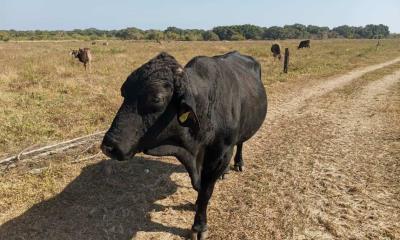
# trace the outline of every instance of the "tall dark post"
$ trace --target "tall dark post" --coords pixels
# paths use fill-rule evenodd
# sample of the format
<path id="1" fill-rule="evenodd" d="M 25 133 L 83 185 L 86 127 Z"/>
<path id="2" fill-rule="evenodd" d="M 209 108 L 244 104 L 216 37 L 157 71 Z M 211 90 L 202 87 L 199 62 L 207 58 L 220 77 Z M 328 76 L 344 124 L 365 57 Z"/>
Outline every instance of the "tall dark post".
<path id="1" fill-rule="evenodd" d="M 287 73 L 288 72 L 289 56 L 289 49 L 287 48 L 285 48 L 284 63 L 284 73 Z"/>

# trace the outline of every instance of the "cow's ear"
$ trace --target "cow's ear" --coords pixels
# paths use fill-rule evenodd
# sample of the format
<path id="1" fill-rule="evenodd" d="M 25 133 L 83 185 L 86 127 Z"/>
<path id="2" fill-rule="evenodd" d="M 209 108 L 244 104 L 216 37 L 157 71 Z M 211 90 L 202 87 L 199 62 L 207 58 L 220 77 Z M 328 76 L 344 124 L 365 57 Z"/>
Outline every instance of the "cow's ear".
<path id="1" fill-rule="evenodd" d="M 184 127 L 189 127 L 195 135 L 199 131 L 200 127 L 199 121 L 196 112 L 195 101 L 192 93 L 189 86 L 188 80 L 183 68 L 179 66 L 178 68 L 174 69 L 175 77 L 174 81 L 175 87 L 175 92 L 176 96 L 179 100 L 178 101 L 178 106 L 177 119 L 180 125 Z"/>
<path id="2" fill-rule="evenodd" d="M 194 109 L 194 107 L 192 107 L 190 103 L 189 103 L 183 99 L 182 100 L 179 105 L 178 110 L 177 118 L 180 125 L 184 127 L 189 127 L 195 135 L 196 134 L 197 134 L 200 128 L 199 121 Z"/>

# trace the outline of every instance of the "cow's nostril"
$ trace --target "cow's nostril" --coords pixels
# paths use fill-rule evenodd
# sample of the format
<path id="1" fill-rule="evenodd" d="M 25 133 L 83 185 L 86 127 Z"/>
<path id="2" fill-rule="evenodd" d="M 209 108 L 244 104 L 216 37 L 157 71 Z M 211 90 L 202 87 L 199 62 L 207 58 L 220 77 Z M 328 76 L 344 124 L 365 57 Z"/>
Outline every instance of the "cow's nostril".
<path id="1" fill-rule="evenodd" d="M 101 149 L 104 154 L 110 157 L 112 157 L 113 152 L 115 148 L 114 143 L 111 138 L 107 135 L 106 134 L 101 145 Z"/>
<path id="2" fill-rule="evenodd" d="M 104 154 L 109 157 L 113 159 L 122 160 L 125 158 L 123 153 L 119 147 L 119 144 L 112 137 L 107 134 L 106 134 L 101 145 L 101 149 Z"/>
<path id="3" fill-rule="evenodd" d="M 109 146 L 103 143 L 101 146 L 101 149 L 104 154 L 110 157 L 111 157 L 111 154 L 114 148 L 111 146 Z"/>

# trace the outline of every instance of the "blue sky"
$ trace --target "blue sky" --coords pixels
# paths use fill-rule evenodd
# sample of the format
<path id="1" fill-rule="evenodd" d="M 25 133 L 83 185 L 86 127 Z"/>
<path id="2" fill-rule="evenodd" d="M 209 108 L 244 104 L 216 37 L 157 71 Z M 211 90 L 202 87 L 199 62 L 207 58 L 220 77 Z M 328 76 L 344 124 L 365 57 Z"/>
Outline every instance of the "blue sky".
<path id="1" fill-rule="evenodd" d="M 222 25 L 245 24 L 249 23 L 261 26 L 268 26 L 298 23 L 332 27 L 347 24 L 347 25 L 362 26 L 368 24 L 385 24 L 389 26 L 391 31 L 400 33 L 400 0 L 313 0 L 231 0 L 144 0 L 140 1 L 130 0 L 117 0 L 111 1 L 97 0 L 0 0 L 0 29 L 32 30 L 37 29 L 59 29 L 66 30 L 78 28 L 120 29 L 133 26 L 143 29 L 164 29 L 169 26 L 174 26 L 182 28 L 195 28 L 210 29 L 214 26 Z"/>

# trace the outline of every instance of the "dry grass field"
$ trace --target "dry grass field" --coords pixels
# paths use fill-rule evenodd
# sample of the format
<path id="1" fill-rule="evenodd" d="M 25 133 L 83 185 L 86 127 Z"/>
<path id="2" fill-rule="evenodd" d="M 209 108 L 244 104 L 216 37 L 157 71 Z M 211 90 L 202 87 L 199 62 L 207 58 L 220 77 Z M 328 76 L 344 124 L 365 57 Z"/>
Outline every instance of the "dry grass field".
<path id="1" fill-rule="evenodd" d="M 381 40 L 382 46 L 376 49 L 376 40 L 325 40 L 311 42 L 311 49 L 296 50 L 297 41 L 280 41 L 281 46 L 291 48 L 289 74 L 282 74 L 282 63 L 272 58 L 270 48 L 272 42 L 262 41 L 228 42 L 149 42 L 111 41 L 108 46 L 98 45 L 91 46 L 89 42 L 16 42 L 0 43 L 0 159 L 31 147 L 36 147 L 107 129 L 121 101 L 119 88 L 128 74 L 161 51 L 166 51 L 175 56 L 182 65 L 198 54 L 210 56 L 234 50 L 254 56 L 262 65 L 263 80 L 269 96 L 269 111 L 267 119 L 257 135 L 246 144 L 244 150 L 245 170 L 242 174 L 233 172 L 217 184 L 209 209 L 210 239 L 400 239 L 400 40 Z M 142 155 L 126 162 L 112 162 L 99 152 L 98 145 L 90 143 L 65 152 L 38 159 L 21 161 L 0 170 L 0 239 L 185 239 L 193 220 L 192 206 L 196 195 L 184 170 L 174 158 L 158 158 Z M 69 50 L 77 47 L 91 47 L 94 58 L 90 72 L 69 55 Z M 112 174 L 104 173 L 104 166 L 111 167 Z"/>

